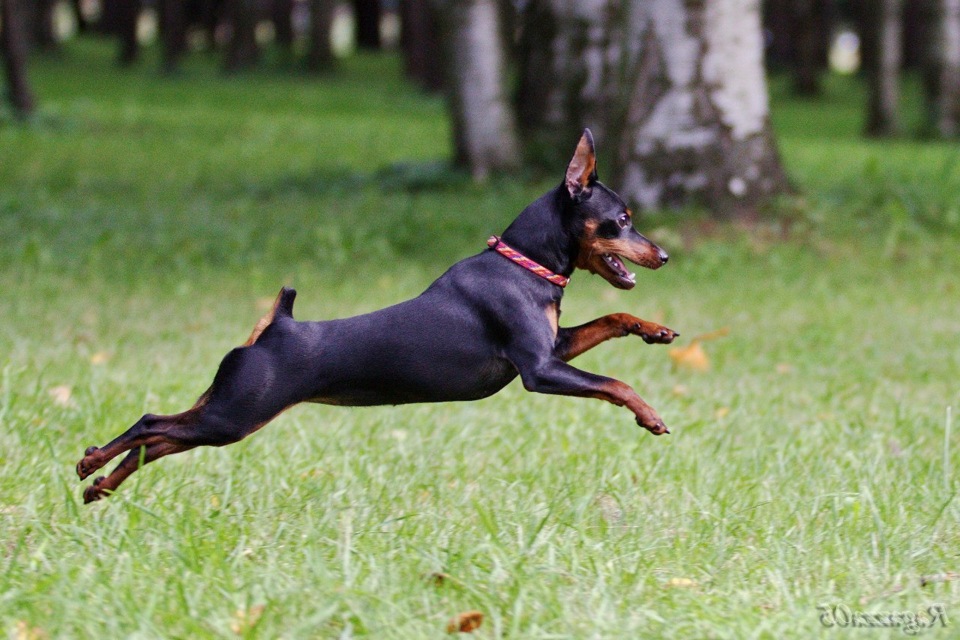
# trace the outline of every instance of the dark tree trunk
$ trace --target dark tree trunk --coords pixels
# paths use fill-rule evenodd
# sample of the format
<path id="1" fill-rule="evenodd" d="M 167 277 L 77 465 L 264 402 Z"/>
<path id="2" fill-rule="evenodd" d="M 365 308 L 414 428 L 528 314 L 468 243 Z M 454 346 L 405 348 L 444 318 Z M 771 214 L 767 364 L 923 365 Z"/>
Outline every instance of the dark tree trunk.
<path id="1" fill-rule="evenodd" d="M 437 91 L 443 88 L 443 67 L 440 54 L 439 28 L 435 11 L 429 0 L 404 0 L 400 2 L 401 40 L 406 75 L 428 91 Z"/>
<path id="2" fill-rule="evenodd" d="M 35 109 L 35 99 L 29 85 L 26 72 L 27 54 L 26 32 L 22 20 L 21 3 L 26 0 L 0 0 L 0 43 L 7 82 L 9 98 L 15 113 L 20 118 L 28 118 Z"/>
<path id="3" fill-rule="evenodd" d="M 278 46 L 288 53 L 292 50 L 294 38 L 294 32 L 292 19 L 292 15 L 294 0 L 272 0 L 271 5 L 271 19 L 274 26 L 275 40 Z"/>
<path id="4" fill-rule="evenodd" d="M 83 34 L 87 33 L 90 29 L 90 25 L 87 17 L 84 13 L 81 4 L 83 0 L 71 0 L 71 8 L 74 14 L 77 24 L 78 33 Z"/>
<path id="5" fill-rule="evenodd" d="M 867 135 L 879 137 L 895 136 L 901 132 L 899 109 L 900 76 L 902 64 L 903 32 L 902 13 L 904 0 L 871 0 L 864 16 L 863 36 L 865 41 L 864 50 L 869 89 L 866 130 Z"/>
<path id="6" fill-rule="evenodd" d="M 353 0 L 353 4 L 355 19 L 355 35 L 358 48 L 363 49 L 376 50 L 381 48 L 380 27 L 381 11 L 380 0 Z"/>
<path id="7" fill-rule="evenodd" d="M 514 115 L 508 100 L 506 88 L 505 58 L 499 11 L 496 0 L 444 0 L 440 6 L 441 32 L 453 128 L 456 163 L 468 169 L 476 180 L 482 180 L 492 173 L 512 170 L 520 164 L 520 156 Z"/>
<path id="8" fill-rule="evenodd" d="M 960 135 L 960 0 L 927 0 L 930 10 L 928 18 L 928 31 L 931 35 L 927 49 L 927 58 L 925 74 L 927 93 L 928 128 L 940 138 L 955 138 Z"/>
<path id="9" fill-rule="evenodd" d="M 116 33 L 120 40 L 120 64 L 125 65 L 133 64 L 140 55 L 140 44 L 137 38 L 137 24 L 140 20 L 141 0 L 120 0 L 114 5 L 114 9 L 117 13 L 113 21 L 117 29 Z"/>
<path id="10" fill-rule="evenodd" d="M 614 0 L 602 0 L 586 3 L 569 0 L 531 0 L 521 16 L 521 34 L 518 50 L 520 65 L 520 80 L 517 95 L 517 112 L 529 156 L 548 167 L 563 161 L 571 136 L 589 126 L 597 139 L 608 139 L 608 126 L 616 119 L 613 112 L 624 108 L 623 100 L 618 98 L 614 68 L 620 63 L 604 64 L 616 56 L 614 42 L 622 39 L 623 22 L 627 14 L 624 3 Z"/>
<path id="11" fill-rule="evenodd" d="M 170 73 L 174 72 L 179 68 L 179 64 L 186 50 L 186 38 L 187 30 L 184 0 L 158 0 L 158 7 L 162 45 L 161 65 L 164 72 Z"/>
<path id="12" fill-rule="evenodd" d="M 58 43 L 55 32 L 53 20 L 56 3 L 54 0 L 34 0 L 29 17 L 29 29 L 33 43 L 40 51 L 52 51 L 57 49 Z"/>
<path id="13" fill-rule="evenodd" d="M 310 25 L 309 46 L 306 57 L 305 64 L 308 71 L 316 73 L 328 69 L 333 65 L 334 59 L 331 43 L 331 30 L 336 9 L 336 0 L 310 0 Z"/>
<path id="14" fill-rule="evenodd" d="M 232 72 L 250 68 L 256 65 L 259 60 L 259 49 L 256 41 L 257 5 L 256 0 L 227 0 L 225 10 L 226 17 L 231 29 L 231 33 L 227 48 L 225 62 L 225 70 Z"/>
<path id="15" fill-rule="evenodd" d="M 825 66 L 829 44 L 829 0 L 791 0 L 793 11 L 795 54 L 793 69 L 794 90 L 800 96 L 815 96 L 820 94 L 819 77 Z"/>

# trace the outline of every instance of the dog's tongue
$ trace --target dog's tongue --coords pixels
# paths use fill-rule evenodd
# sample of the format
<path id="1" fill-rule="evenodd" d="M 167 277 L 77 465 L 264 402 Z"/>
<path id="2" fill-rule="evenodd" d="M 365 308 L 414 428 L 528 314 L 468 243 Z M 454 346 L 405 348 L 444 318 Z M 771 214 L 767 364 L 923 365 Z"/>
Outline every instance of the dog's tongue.
<path id="1" fill-rule="evenodd" d="M 619 257 L 613 254 L 605 254 L 603 257 L 609 266 L 622 278 L 632 283 L 635 283 L 635 274 L 627 271 Z"/>

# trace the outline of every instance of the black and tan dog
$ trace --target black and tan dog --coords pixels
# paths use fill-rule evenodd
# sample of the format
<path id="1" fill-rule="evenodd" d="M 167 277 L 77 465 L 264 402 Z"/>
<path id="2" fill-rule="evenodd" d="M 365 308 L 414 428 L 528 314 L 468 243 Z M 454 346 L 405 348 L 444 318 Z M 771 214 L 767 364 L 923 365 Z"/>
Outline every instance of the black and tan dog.
<path id="1" fill-rule="evenodd" d="M 488 250 L 457 263 L 415 299 L 358 317 L 318 322 L 296 322 L 291 315 L 296 291 L 282 288 L 272 310 L 258 322 L 247 342 L 224 357 L 212 384 L 191 409 L 173 416 L 145 415 L 127 431 L 102 448 L 89 447 L 76 469 L 82 480 L 122 453 L 130 452 L 109 476 L 97 478 L 83 493 L 87 503 L 111 493 L 142 464 L 202 445 L 221 446 L 239 441 L 264 426 L 285 409 L 300 402 L 353 406 L 472 400 L 493 395 L 519 375 L 527 391 L 596 398 L 629 408 L 639 425 L 658 435 L 669 432 L 657 413 L 626 383 L 573 368 L 568 361 L 606 340 L 632 334 L 649 343 L 669 343 L 678 335 L 666 327 L 626 314 L 611 314 L 574 328 L 557 327 L 564 284 L 575 268 L 592 271 L 620 289 L 632 289 L 636 277 L 625 268 L 623 259 L 655 270 L 667 262 L 667 254 L 633 228 L 630 211 L 619 196 L 597 180 L 593 138 L 585 129 L 562 183 L 527 207 L 499 238 L 490 238 Z"/>

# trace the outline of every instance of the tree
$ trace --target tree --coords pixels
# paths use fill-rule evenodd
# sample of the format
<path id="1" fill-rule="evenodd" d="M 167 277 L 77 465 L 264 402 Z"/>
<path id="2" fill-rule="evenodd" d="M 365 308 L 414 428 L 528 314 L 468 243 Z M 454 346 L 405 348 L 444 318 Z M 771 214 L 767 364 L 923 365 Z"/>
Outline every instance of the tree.
<path id="1" fill-rule="evenodd" d="M 256 40 L 257 6 L 256 0 L 227 0 L 225 4 L 225 14 L 231 30 L 226 52 L 224 66 L 226 71 L 231 72 L 246 69 L 255 65 L 259 59 L 259 48 Z"/>
<path id="2" fill-rule="evenodd" d="M 901 132 L 899 109 L 900 76 L 903 52 L 903 24 L 902 20 L 903 0 L 872 0 L 862 8 L 862 26 L 864 63 L 867 73 L 869 89 L 866 130 L 867 135 L 881 137 L 897 135 Z"/>
<path id="3" fill-rule="evenodd" d="M 960 0 L 927 0 L 933 3 L 931 19 L 934 35 L 931 39 L 932 45 L 930 52 L 931 63 L 928 96 L 931 129 L 941 137 L 952 138 L 960 136 Z"/>
<path id="4" fill-rule="evenodd" d="M 752 217 L 766 200 L 788 188 L 770 124 L 758 0 L 709 0 L 700 3 L 681 0 L 598 0 L 587 4 L 573 0 L 531 0 L 523 21 L 520 117 L 527 138 L 538 150 L 559 148 L 558 134 L 587 126 L 618 146 L 612 164 L 611 181 L 626 198 L 643 207 L 677 206 L 696 199 L 705 202 L 720 217 Z"/>
<path id="5" fill-rule="evenodd" d="M 22 20 L 21 5 L 22 0 L 0 0 L 0 51 L 2 55 L 8 87 L 9 97 L 15 113 L 19 118 L 26 118 L 35 110 L 35 99 L 28 82 L 26 71 L 27 44 Z"/>
<path id="6" fill-rule="evenodd" d="M 183 0 L 158 0 L 158 6 L 160 29 L 162 43 L 161 65 L 165 72 L 171 73 L 177 70 L 181 59 L 186 50 L 187 42 L 187 23 L 186 8 Z"/>
<path id="7" fill-rule="evenodd" d="M 309 6 L 310 12 L 310 42 L 306 57 L 306 67 L 308 71 L 317 72 L 330 68 L 334 62 L 334 58 L 330 36 L 337 4 L 332 0 L 310 0 Z"/>
<path id="8" fill-rule="evenodd" d="M 380 28 L 381 10 L 380 0 L 352 0 L 355 20 L 355 35 L 357 46 L 362 49 L 377 50 L 381 48 Z"/>
<path id="9" fill-rule="evenodd" d="M 520 157 L 515 116 L 507 97 L 504 47 L 499 10 L 496 0 L 438 0 L 446 71 L 457 164 L 468 169 L 475 179 L 484 179 L 491 173 L 510 170 L 519 165 Z"/>
<path id="10" fill-rule="evenodd" d="M 439 31 L 436 14 L 429 0 L 404 0 L 400 5 L 401 33 L 401 45 L 403 53 L 405 74 L 427 91 L 437 91 L 443 87 L 443 67 L 440 54 Z"/>

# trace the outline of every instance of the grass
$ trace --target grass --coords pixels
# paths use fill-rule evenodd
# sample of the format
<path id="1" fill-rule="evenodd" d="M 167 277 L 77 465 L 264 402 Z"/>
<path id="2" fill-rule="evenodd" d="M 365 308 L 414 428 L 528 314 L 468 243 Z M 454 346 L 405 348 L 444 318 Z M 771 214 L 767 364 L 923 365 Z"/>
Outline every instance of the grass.
<path id="1" fill-rule="evenodd" d="M 958 204 L 960 177 L 954 145 L 860 139 L 861 88 L 849 80 L 832 80 L 822 102 L 796 102 L 774 85 L 774 118 L 787 167 L 805 195 L 785 202 L 770 223 L 743 230 L 653 213 L 641 223 L 673 254 L 667 269 L 642 275 L 637 291 L 618 292 L 586 274 L 575 277 L 564 302 L 565 325 L 624 309 L 681 330 L 681 347 L 698 334 L 729 326 L 729 336 L 702 344 L 712 367 L 704 373 L 674 367 L 667 349 L 627 340 L 598 347 L 577 364 L 633 383 L 669 423 L 674 434 L 657 439 L 638 429 L 625 411 L 595 401 L 528 395 L 517 383 L 484 402 L 363 409 L 305 406 L 290 410 L 263 432 L 230 448 L 198 450 L 149 465 L 106 502 L 84 507 L 73 466 L 87 445 L 107 442 L 144 413 L 182 411 L 206 387 L 223 353 L 243 340 L 281 283 L 299 288 L 298 318 L 330 318 L 366 311 L 415 295 L 453 261 L 475 251 L 553 180 L 519 180 L 473 185 L 435 164 L 449 153 L 443 104 L 400 83 L 397 60 L 357 56 L 320 82 L 278 72 L 224 79 L 202 58 L 174 79 L 159 78 L 149 65 L 118 72 L 107 47 L 81 43 L 33 68 L 43 114 L 27 128 L 0 121 L 0 540 L 0 630 L 12 637 L 440 638 L 454 613 L 477 609 L 486 616 L 477 638 L 802 637 L 844 633 L 820 626 L 818 604 L 872 612 L 914 612 L 942 602 L 952 627 L 921 634 L 949 636 L 960 618 L 960 581 L 921 579 L 960 570 L 957 428 L 945 439 L 948 408 L 960 405 Z M 438 571 L 450 576 L 440 585 L 425 577 Z"/>

